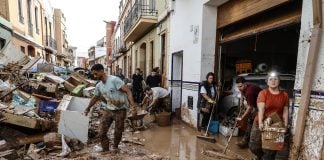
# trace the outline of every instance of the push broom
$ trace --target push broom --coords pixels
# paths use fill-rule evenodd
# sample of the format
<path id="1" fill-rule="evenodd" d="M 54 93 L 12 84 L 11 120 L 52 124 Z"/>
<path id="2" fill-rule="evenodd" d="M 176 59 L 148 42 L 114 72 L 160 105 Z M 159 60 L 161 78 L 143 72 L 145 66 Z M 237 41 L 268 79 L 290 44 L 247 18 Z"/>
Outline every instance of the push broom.
<path id="1" fill-rule="evenodd" d="M 208 136 L 208 131 L 212 117 L 213 117 L 214 110 L 218 99 L 218 93 L 217 96 L 215 98 L 216 102 L 215 100 L 216 103 L 213 104 L 212 109 L 209 120 L 206 130 L 205 134 L 203 135 L 197 135 L 197 138 L 201 139 L 214 143 L 216 142 L 216 140 L 214 136 Z"/>

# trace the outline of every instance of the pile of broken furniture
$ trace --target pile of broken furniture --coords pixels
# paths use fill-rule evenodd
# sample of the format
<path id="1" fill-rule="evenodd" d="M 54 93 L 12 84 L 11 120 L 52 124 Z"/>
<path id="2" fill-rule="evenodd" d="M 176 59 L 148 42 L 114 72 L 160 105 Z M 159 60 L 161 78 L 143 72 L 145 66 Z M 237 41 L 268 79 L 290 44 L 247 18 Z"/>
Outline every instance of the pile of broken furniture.
<path id="1" fill-rule="evenodd" d="M 37 159 L 39 155 L 33 153 L 43 151 L 41 148 L 46 146 L 47 149 L 57 146 L 52 142 L 62 141 L 61 135 L 65 135 L 65 140 L 70 139 L 71 143 L 78 144 L 81 142 L 86 143 L 88 139 L 89 118 L 81 114 L 89 103 L 95 87 L 96 82 L 88 79 L 77 73 L 71 73 L 66 80 L 54 72 L 53 65 L 41 63 L 42 59 L 37 58 L 9 63 L 0 68 L 0 155 L 0 159 L 12 159 L 21 158 L 21 154 L 28 154 L 30 159 Z M 32 74 L 28 71 L 33 67 L 37 67 L 37 72 Z"/>

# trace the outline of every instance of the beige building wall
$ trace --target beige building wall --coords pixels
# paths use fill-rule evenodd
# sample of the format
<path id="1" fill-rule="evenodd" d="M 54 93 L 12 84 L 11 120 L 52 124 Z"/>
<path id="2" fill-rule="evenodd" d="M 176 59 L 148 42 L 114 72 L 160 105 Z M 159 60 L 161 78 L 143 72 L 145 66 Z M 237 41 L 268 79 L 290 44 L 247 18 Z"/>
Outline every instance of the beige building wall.
<path id="1" fill-rule="evenodd" d="M 9 4 L 8 0 L 0 0 L 0 5 L 1 3 L 0 8 L 0 16 L 4 17 L 5 19 L 9 20 Z"/>
<path id="2" fill-rule="evenodd" d="M 9 15 L 9 19 L 8 20 L 12 23 L 14 30 L 14 35 L 13 40 L 14 44 L 20 46 L 22 51 L 27 54 L 32 53 L 34 53 L 29 56 L 41 56 L 43 52 L 41 24 L 41 5 L 41 1 L 37 0 L 30 0 L 30 16 L 28 13 L 28 0 L 20 0 L 20 6 L 21 10 L 19 10 L 19 0 L 8 0 Z M 29 33 L 29 29 L 31 29 L 31 34 Z M 37 7 L 37 9 L 34 8 Z M 37 14 L 37 19 L 36 17 Z M 37 29 L 36 28 L 38 25 Z M 36 24 L 37 21 L 37 25 Z"/>

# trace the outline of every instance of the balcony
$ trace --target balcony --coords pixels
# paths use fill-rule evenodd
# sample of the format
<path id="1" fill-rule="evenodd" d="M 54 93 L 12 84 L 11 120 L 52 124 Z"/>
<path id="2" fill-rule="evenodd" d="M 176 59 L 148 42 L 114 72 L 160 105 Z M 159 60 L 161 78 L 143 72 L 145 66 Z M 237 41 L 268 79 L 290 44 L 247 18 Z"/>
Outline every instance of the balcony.
<path id="1" fill-rule="evenodd" d="M 157 19 L 158 13 L 156 9 L 155 11 L 155 5 L 153 5 L 148 3 L 147 4 L 148 0 L 137 0 L 133 6 L 132 7 L 125 19 L 124 28 L 124 39 L 126 42 L 135 41 L 139 39 L 142 36 L 151 28 L 158 22 Z M 150 2 L 154 4 L 155 1 L 150 0 Z"/>
<path id="2" fill-rule="evenodd" d="M 55 39 L 54 39 L 50 36 L 44 36 L 44 40 L 42 41 L 44 41 L 44 45 L 45 49 L 46 50 L 53 53 L 55 52 L 56 49 L 57 51 L 57 44 Z"/>

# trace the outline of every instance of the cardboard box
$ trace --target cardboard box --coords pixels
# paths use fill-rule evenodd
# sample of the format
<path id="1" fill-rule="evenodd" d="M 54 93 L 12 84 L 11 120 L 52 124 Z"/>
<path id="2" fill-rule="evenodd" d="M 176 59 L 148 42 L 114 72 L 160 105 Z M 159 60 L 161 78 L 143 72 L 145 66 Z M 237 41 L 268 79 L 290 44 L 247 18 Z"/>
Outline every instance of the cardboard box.
<path id="1" fill-rule="evenodd" d="M 232 128 L 224 126 L 225 125 L 220 124 L 219 128 L 219 132 L 226 137 L 230 136 L 233 130 Z M 238 136 L 239 130 L 236 126 L 234 130 L 233 136 Z"/>
<path id="2" fill-rule="evenodd" d="M 285 128 L 271 127 L 266 127 L 268 128 L 264 128 L 264 129 L 262 132 L 262 147 L 263 149 L 276 150 L 283 150 L 284 146 L 284 142 L 286 129 Z"/>

